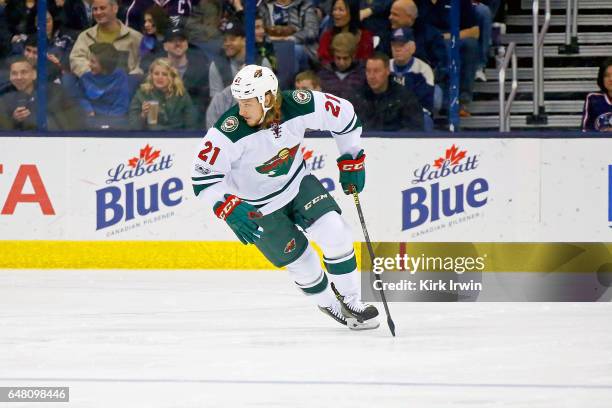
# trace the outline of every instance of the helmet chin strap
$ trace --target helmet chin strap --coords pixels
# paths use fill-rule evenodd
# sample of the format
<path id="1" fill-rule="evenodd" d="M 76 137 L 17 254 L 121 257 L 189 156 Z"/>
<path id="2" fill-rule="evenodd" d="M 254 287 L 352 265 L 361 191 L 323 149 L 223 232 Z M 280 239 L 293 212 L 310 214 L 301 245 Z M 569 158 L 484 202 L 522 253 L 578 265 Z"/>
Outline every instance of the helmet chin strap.
<path id="1" fill-rule="evenodd" d="M 272 106 L 268 107 L 265 106 L 265 97 L 264 95 L 263 101 L 260 101 L 263 111 L 263 113 L 259 122 L 258 121 L 258 125 L 261 125 L 263 122 L 265 118 L 267 113 L 273 106 L 273 103 Z"/>

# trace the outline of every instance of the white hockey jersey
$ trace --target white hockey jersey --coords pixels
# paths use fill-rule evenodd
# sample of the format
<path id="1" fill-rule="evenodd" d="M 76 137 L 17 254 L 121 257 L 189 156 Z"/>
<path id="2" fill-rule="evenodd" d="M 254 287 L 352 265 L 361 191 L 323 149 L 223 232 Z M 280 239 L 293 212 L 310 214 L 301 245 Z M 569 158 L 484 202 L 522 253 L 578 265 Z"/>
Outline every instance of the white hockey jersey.
<path id="1" fill-rule="evenodd" d="M 199 143 L 192 172 L 193 192 L 211 208 L 217 201 L 225 201 L 224 194 L 232 194 L 257 207 L 265 215 L 283 207 L 297 195 L 301 181 L 308 173 L 301 151 L 305 130 L 329 130 L 335 138 L 340 154 L 350 153 L 354 158 L 360 150 L 361 123 L 354 112 L 352 104 L 346 100 L 332 95 L 314 91 L 297 90 L 282 92 L 281 121 L 279 126 L 266 129 L 251 128 L 238 113 L 238 106 L 234 106 L 223 115 Z"/>

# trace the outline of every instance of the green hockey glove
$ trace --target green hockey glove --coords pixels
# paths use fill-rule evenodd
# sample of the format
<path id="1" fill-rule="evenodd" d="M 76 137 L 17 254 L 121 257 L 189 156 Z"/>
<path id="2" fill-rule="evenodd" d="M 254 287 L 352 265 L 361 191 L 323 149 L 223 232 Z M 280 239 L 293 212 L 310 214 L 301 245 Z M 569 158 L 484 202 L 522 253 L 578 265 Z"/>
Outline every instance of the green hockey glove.
<path id="1" fill-rule="evenodd" d="M 257 224 L 252 219 L 262 218 L 262 214 L 252 205 L 244 202 L 234 195 L 227 194 L 223 197 L 227 200 L 224 202 L 217 202 L 214 207 L 214 211 L 218 218 L 225 220 L 243 244 L 253 243 L 259 239 L 261 233 Z"/>
<path id="2" fill-rule="evenodd" d="M 350 185 L 353 185 L 359 194 L 363 189 L 365 184 L 365 165 L 364 167 L 365 156 L 363 148 L 354 160 L 348 153 L 341 156 L 337 159 L 339 170 L 340 168 L 340 182 L 345 193 L 346 194 L 352 194 L 350 187 Z"/>

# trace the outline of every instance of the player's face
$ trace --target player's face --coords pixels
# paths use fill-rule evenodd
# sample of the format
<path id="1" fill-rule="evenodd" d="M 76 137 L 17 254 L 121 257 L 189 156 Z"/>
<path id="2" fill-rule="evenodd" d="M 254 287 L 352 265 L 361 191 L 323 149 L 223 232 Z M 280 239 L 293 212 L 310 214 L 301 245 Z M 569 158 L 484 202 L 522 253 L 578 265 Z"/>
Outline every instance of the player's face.
<path id="1" fill-rule="evenodd" d="M 402 27 L 411 27 L 414 23 L 414 18 L 410 15 L 406 9 L 406 3 L 399 1 L 395 1 L 392 5 L 389 17 L 392 29 L 396 29 Z"/>
<path id="2" fill-rule="evenodd" d="M 366 76 L 367 82 L 371 89 L 375 92 L 382 92 L 387 88 L 388 84 L 389 76 L 390 72 L 388 67 L 386 67 L 383 61 L 376 59 L 372 60 L 368 60 L 366 64 Z"/>
<path id="3" fill-rule="evenodd" d="M 255 22 L 255 40 L 257 43 L 261 43 L 264 41 L 265 35 L 265 30 L 264 23 L 262 19 L 256 19 Z"/>
<path id="4" fill-rule="evenodd" d="M 604 79 L 604 86 L 607 90 L 610 95 L 612 95 L 612 65 L 608 66 L 605 72 Z"/>
<path id="5" fill-rule="evenodd" d="M 36 72 L 31 65 L 26 62 L 15 62 L 10 66 L 10 70 L 9 77 L 10 81 L 17 90 L 22 91 L 26 91 L 32 87 L 33 87 L 33 83 L 36 78 Z"/>
<path id="6" fill-rule="evenodd" d="M 350 13 L 346 4 L 343 0 L 339 0 L 335 2 L 332 12 L 332 16 L 334 21 L 334 25 L 337 27 L 344 27 L 348 25 L 350 21 Z"/>
<path id="7" fill-rule="evenodd" d="M 96 56 L 92 54 L 89 59 L 89 64 L 92 74 L 97 75 L 101 73 L 102 73 L 102 68 L 97 57 Z"/>
<path id="8" fill-rule="evenodd" d="M 414 53 L 414 49 L 415 47 L 414 42 L 399 42 L 395 41 L 391 43 L 392 54 L 395 61 L 401 65 L 407 64 L 412 57 Z"/>
<path id="9" fill-rule="evenodd" d="M 111 4 L 109 0 L 93 0 L 92 5 L 92 13 L 94 18 L 97 23 L 102 25 L 110 23 L 115 21 L 118 9 L 118 6 L 114 4 Z"/>
<path id="10" fill-rule="evenodd" d="M 261 105 L 256 98 L 249 98 L 251 99 L 238 100 L 239 112 L 240 116 L 246 121 L 249 126 L 253 127 L 258 125 L 260 121 L 263 114 L 263 109 Z"/>
<path id="11" fill-rule="evenodd" d="M 161 91 L 166 91 L 169 87 L 171 79 L 169 71 L 165 68 L 156 64 L 153 69 L 151 73 L 152 81 L 155 88 Z"/>
<path id="12" fill-rule="evenodd" d="M 153 20 L 152 16 L 149 14 L 145 14 L 144 21 L 144 30 L 145 34 L 150 35 L 154 35 L 156 32 L 156 27 Z"/>
<path id="13" fill-rule="evenodd" d="M 230 35 L 225 35 L 223 41 L 223 46 L 225 54 L 229 58 L 233 58 L 240 54 L 244 51 L 245 47 L 245 37 Z"/>
<path id="14" fill-rule="evenodd" d="M 351 55 L 347 52 L 337 51 L 338 50 L 334 51 L 334 63 L 338 69 L 338 70 L 342 72 L 347 70 L 351 65 L 353 61 L 353 59 Z"/>

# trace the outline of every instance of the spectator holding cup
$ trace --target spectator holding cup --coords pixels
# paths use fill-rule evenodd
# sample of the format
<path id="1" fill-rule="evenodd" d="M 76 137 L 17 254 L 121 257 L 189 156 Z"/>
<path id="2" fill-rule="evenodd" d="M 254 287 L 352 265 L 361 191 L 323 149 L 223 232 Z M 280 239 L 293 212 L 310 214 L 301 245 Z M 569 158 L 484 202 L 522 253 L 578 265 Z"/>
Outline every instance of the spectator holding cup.
<path id="1" fill-rule="evenodd" d="M 197 124 L 195 109 L 191 98 L 187 92 L 178 72 L 171 64 L 167 58 L 158 58 L 151 64 L 147 77 L 134 96 L 130 105 L 129 115 L 130 127 L 136 130 L 163 130 L 186 129 L 196 129 Z"/>

